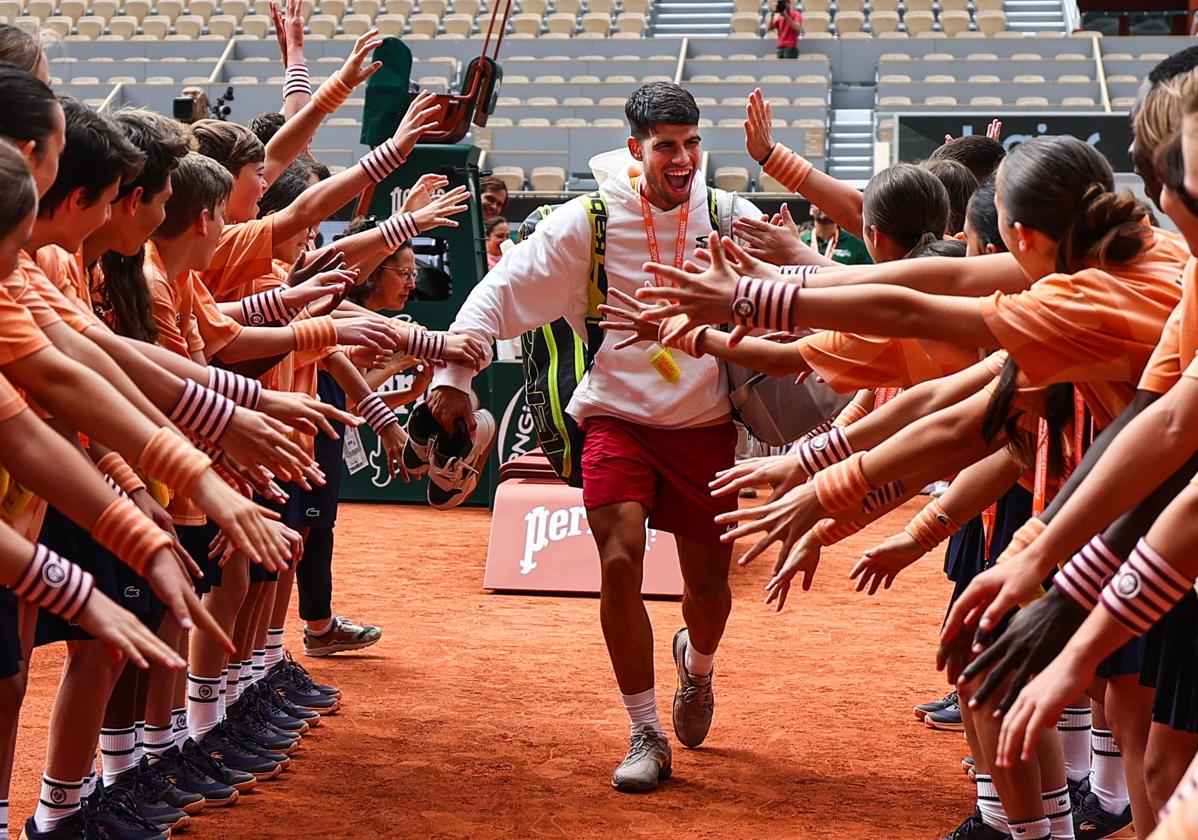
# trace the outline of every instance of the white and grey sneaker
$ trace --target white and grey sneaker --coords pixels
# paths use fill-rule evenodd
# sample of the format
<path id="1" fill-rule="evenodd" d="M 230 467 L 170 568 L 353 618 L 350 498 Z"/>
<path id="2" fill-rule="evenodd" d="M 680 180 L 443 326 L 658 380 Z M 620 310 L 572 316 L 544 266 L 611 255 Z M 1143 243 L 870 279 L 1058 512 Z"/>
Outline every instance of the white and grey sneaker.
<path id="1" fill-rule="evenodd" d="M 689 631 L 684 627 L 677 632 L 674 638 L 672 648 L 678 676 L 678 686 L 673 703 L 672 717 L 676 735 L 680 742 L 690 748 L 698 747 L 706 738 L 711 726 L 714 709 L 713 682 L 714 671 L 705 677 L 690 675 L 685 666 L 686 652 L 689 642 Z"/>
<path id="2" fill-rule="evenodd" d="M 429 409 L 426 402 L 422 401 L 411 410 L 405 429 L 408 439 L 404 446 L 401 458 L 407 473 L 418 476 L 423 475 L 429 470 L 430 447 L 433 439 L 440 430 L 440 426 Z"/>
<path id="3" fill-rule="evenodd" d="M 672 747 L 663 732 L 650 728 L 643 728 L 631 734 L 629 752 L 613 773 L 611 783 L 616 790 L 623 792 L 649 792 L 657 788 L 660 782 L 668 780 L 672 773 Z"/>
<path id="4" fill-rule="evenodd" d="M 466 501 L 475 489 L 495 441 L 497 427 L 493 415 L 484 409 L 474 411 L 476 431 L 472 440 L 465 430 L 464 423 L 452 436 L 441 432 L 433 436 L 429 453 L 427 500 L 434 509 L 442 510 L 454 508 Z"/>

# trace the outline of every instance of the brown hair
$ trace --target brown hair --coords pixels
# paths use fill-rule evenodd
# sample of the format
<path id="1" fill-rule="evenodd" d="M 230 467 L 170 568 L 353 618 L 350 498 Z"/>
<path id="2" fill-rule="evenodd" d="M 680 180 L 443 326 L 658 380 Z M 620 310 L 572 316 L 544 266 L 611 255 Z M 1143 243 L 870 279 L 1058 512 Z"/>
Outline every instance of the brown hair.
<path id="1" fill-rule="evenodd" d="M 914 256 L 930 242 L 941 238 L 947 231 L 950 214 L 949 196 L 943 184 L 927 170 L 912 164 L 900 163 L 881 171 L 870 180 L 864 192 L 863 203 L 863 226 L 867 229 L 872 226 L 907 251 L 906 256 Z"/>
<path id="2" fill-rule="evenodd" d="M 1009 219 L 1041 232 L 1058 243 L 1056 271 L 1072 274 L 1088 266 L 1127 262 L 1139 255 L 1146 245 L 1150 230 L 1142 223 L 1147 215 L 1144 206 L 1129 193 L 1115 193 L 1113 173 L 1107 160 L 1090 145 L 1076 138 L 1065 136 L 1044 136 L 1025 141 L 1011 151 L 1000 168 L 999 179 L 1004 184 L 1001 194 Z"/>
<path id="3" fill-rule="evenodd" d="M 921 164 L 922 168 L 933 174 L 945 187 L 949 200 L 949 222 L 946 232 L 953 235 L 964 230 L 967 209 L 970 199 L 978 187 L 978 181 L 968 167 L 958 161 L 946 159 L 929 159 Z"/>
<path id="4" fill-rule="evenodd" d="M 265 148 L 261 141 L 247 128 L 236 123 L 218 120 L 204 119 L 191 124 L 191 131 L 200 154 L 216 160 L 232 174 L 236 176 L 245 165 L 262 163 L 265 159 Z"/>
<path id="5" fill-rule="evenodd" d="M 1134 140 L 1132 147 L 1132 156 L 1137 170 L 1144 179 L 1149 196 L 1156 200 L 1160 185 L 1152 166 L 1152 162 L 1157 149 L 1171 133 L 1179 127 L 1184 109 L 1198 94 L 1198 67 L 1161 82 L 1148 91 L 1133 116 L 1132 124 Z"/>
<path id="6" fill-rule="evenodd" d="M 0 235 L 7 235 L 26 219 L 37 206 L 37 190 L 25 159 L 17 149 L 0 138 L 0 194 L 4 198 L 0 203 Z"/>
<path id="7" fill-rule="evenodd" d="M 41 43 L 34 37 L 17 27 L 7 24 L 0 24 L 0 60 L 14 65 L 19 68 L 31 73 L 35 73 L 43 53 Z"/>
<path id="8" fill-rule="evenodd" d="M 183 233 L 196 219 L 201 211 L 206 210 L 212 215 L 220 203 L 227 200 L 233 186 L 233 179 L 229 172 L 214 160 L 200 154 L 190 153 L 181 158 L 172 175 L 172 194 L 165 207 L 165 219 L 155 233 L 155 238 L 171 239 Z"/>

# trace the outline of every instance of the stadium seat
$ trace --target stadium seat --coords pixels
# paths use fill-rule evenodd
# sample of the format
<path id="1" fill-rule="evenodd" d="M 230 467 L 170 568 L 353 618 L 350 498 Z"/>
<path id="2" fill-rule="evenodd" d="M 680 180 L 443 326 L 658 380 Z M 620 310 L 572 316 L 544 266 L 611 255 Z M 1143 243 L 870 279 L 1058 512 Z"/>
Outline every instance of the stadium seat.
<path id="1" fill-rule="evenodd" d="M 543 84 L 547 85 L 554 84 L 565 84 L 565 79 L 563 76 L 555 74 L 546 74 L 537 76 L 532 79 L 533 84 Z"/>
<path id="2" fill-rule="evenodd" d="M 237 20 L 231 15 L 220 14 L 210 17 L 207 23 L 207 27 L 209 34 L 215 35 L 224 38 L 229 38 L 233 36 L 237 25 Z"/>
<path id="3" fill-rule="evenodd" d="M 151 15 L 144 18 L 141 22 L 141 29 L 143 34 L 157 38 L 164 38 L 170 30 L 171 22 L 168 17 L 157 15 Z"/>
<path id="4" fill-rule="evenodd" d="M 111 34 L 124 40 L 131 39 L 136 32 L 138 24 L 136 19 L 122 15 L 113 18 L 108 21 L 108 29 Z"/>
<path id="5" fill-rule="evenodd" d="M 934 16 L 931 11 L 908 10 L 905 14 L 903 20 L 907 32 L 912 35 L 917 35 L 931 31 L 934 24 Z"/>
<path id="6" fill-rule="evenodd" d="M 584 32 L 595 33 L 606 35 L 609 33 L 611 26 L 611 17 L 609 13 L 603 12 L 589 12 L 582 15 L 581 23 Z"/>
<path id="7" fill-rule="evenodd" d="M 509 127 L 514 125 L 513 121 L 509 118 L 505 117 L 491 117 L 488 121 L 488 127 Z"/>
<path id="8" fill-rule="evenodd" d="M 648 14 L 650 6 L 649 0 L 623 0 L 622 5 L 622 10 L 627 13 L 633 13 Z"/>
<path id="9" fill-rule="evenodd" d="M 183 0 L 156 0 L 154 12 L 158 16 L 162 16 L 167 18 L 172 22 L 183 13 L 184 8 L 184 4 Z"/>
<path id="10" fill-rule="evenodd" d="M 1118 109 L 1130 109 L 1134 107 L 1136 101 L 1135 97 L 1116 97 L 1111 100 L 1112 107 Z"/>
<path id="11" fill-rule="evenodd" d="M 545 166 L 533 168 L 529 176 L 529 182 L 532 190 L 538 192 L 560 192 L 565 188 L 566 174 L 565 170 L 559 167 Z"/>
<path id="12" fill-rule="evenodd" d="M 863 30 L 865 21 L 865 17 L 863 13 L 858 11 L 838 11 L 834 20 L 839 34 L 843 35 L 853 33 L 857 33 Z"/>
<path id="13" fill-rule="evenodd" d="M 521 13 L 530 14 L 534 14 L 540 17 L 544 15 L 547 10 L 548 4 L 547 0 L 521 0 L 519 7 Z"/>
<path id="14" fill-rule="evenodd" d="M 52 33 L 60 39 L 63 39 L 70 34 L 74 24 L 70 18 L 62 16 L 51 16 L 42 21 L 42 29 Z"/>
<path id="15" fill-rule="evenodd" d="M 147 0 L 125 0 L 122 9 L 121 13 L 126 16 L 130 17 L 139 22 L 145 17 L 150 14 L 151 8 L 151 3 Z"/>
<path id="16" fill-rule="evenodd" d="M 1106 79 L 1108 83 L 1121 84 L 1139 84 L 1140 78 L 1134 75 L 1129 75 L 1117 74 L 1115 75 L 1108 75 Z"/>
<path id="17" fill-rule="evenodd" d="M 924 11 L 931 12 L 933 8 L 932 4 L 932 0 L 905 0 L 905 4 L 906 12 L 909 13 L 913 11 Z"/>
<path id="18" fill-rule="evenodd" d="M 802 12 L 804 16 L 812 12 L 829 12 L 829 0 L 805 0 L 802 5 Z"/>
<path id="19" fill-rule="evenodd" d="M 735 33 L 750 33 L 755 35 L 759 32 L 761 23 L 759 14 L 749 12 L 734 12 L 730 20 L 731 29 Z"/>
<path id="20" fill-rule="evenodd" d="M 99 38 L 104 33 L 105 25 L 105 21 L 101 18 L 93 16 L 85 16 L 77 21 L 76 26 L 76 30 L 78 34 L 92 40 Z"/>
<path id="21" fill-rule="evenodd" d="M 994 36 L 1006 29 L 1007 21 L 1005 13 L 999 9 L 994 11 L 980 11 L 975 15 L 975 20 L 979 30 L 988 36 Z"/>
<path id="22" fill-rule="evenodd" d="M 625 123 L 624 120 L 616 118 L 599 118 L 591 122 L 592 127 L 599 128 L 609 128 L 624 127 Z"/>
<path id="23" fill-rule="evenodd" d="M 517 125 L 521 127 L 550 127 L 551 125 L 549 118 L 537 117 L 524 117 L 517 120 Z"/>
<path id="24" fill-rule="evenodd" d="M 387 14 L 393 14 L 402 15 L 405 19 L 410 16 L 413 10 L 414 4 L 413 0 L 385 0 L 383 7 Z"/>
<path id="25" fill-rule="evenodd" d="M 420 0 L 418 10 L 419 13 L 426 14 L 431 14 L 435 16 L 439 19 L 444 15 L 447 4 L 446 0 Z"/>
<path id="26" fill-rule="evenodd" d="M 88 6 L 91 12 L 91 16 L 97 17 L 104 21 L 109 20 L 117 14 L 120 5 L 119 0 L 93 0 Z"/>
<path id="27" fill-rule="evenodd" d="M 548 15 L 546 19 L 546 24 L 550 33 L 554 33 L 563 34 L 568 36 L 574 34 L 576 26 L 576 19 L 575 14 L 566 12 L 555 12 Z"/>
<path id="28" fill-rule="evenodd" d="M 959 101 L 953 96 L 944 95 L 940 96 L 930 96 L 925 98 L 924 105 L 934 107 L 956 107 Z"/>
<path id="29" fill-rule="evenodd" d="M 524 13 L 513 15 L 512 22 L 513 31 L 518 34 L 525 34 L 533 36 L 540 34 L 542 23 L 542 18 L 540 14 Z"/>
<path id="30" fill-rule="evenodd" d="M 869 18 L 869 24 L 875 36 L 879 36 L 898 32 L 899 20 L 899 14 L 895 11 L 873 11 Z"/>
<path id="31" fill-rule="evenodd" d="M 436 34 L 440 21 L 439 16 L 432 14 L 423 12 L 412 15 L 409 22 L 412 34 L 417 35 L 422 35 L 430 38 Z"/>
<path id="32" fill-rule="evenodd" d="M 616 16 L 615 23 L 617 31 L 627 33 L 643 33 L 646 27 L 647 21 L 646 14 L 639 12 L 625 12 Z"/>
<path id="33" fill-rule="evenodd" d="M 1061 83 L 1085 83 L 1093 81 L 1088 75 L 1074 74 L 1063 74 L 1056 80 Z"/>
<path id="34" fill-rule="evenodd" d="M 375 26 L 380 30 L 380 34 L 384 36 L 395 36 L 397 37 L 402 35 L 406 24 L 406 19 L 403 15 L 395 14 L 380 14 L 375 20 Z"/>
<path id="35" fill-rule="evenodd" d="M 912 77 L 905 74 L 884 74 L 879 79 L 880 84 L 907 84 L 912 82 Z"/>
<path id="36" fill-rule="evenodd" d="M 750 182 L 750 174 L 746 168 L 738 166 L 725 166 L 716 168 L 713 183 L 716 188 L 729 192 L 743 192 L 748 189 Z"/>
<path id="37" fill-rule="evenodd" d="M 606 13 L 610 16 L 616 11 L 616 4 L 615 0 L 588 0 L 587 7 L 587 12 L 592 13 Z"/>
<path id="38" fill-rule="evenodd" d="M 59 0 L 57 11 L 58 15 L 70 18 L 72 21 L 76 21 L 85 15 L 87 8 L 86 0 Z"/>
<path id="39" fill-rule="evenodd" d="M 1004 10 L 1004 0 L 974 0 L 975 12 L 996 11 L 1000 12 Z"/>
<path id="40" fill-rule="evenodd" d="M 241 19 L 240 26 L 243 34 L 252 38 L 264 38 L 271 23 L 270 19 L 267 16 L 258 14 L 248 14 Z"/>
<path id="41" fill-rule="evenodd" d="M 818 33 L 826 33 L 831 22 L 831 17 L 829 13 L 821 11 L 815 11 L 804 15 L 803 26 L 803 37 L 809 37 Z"/>
<path id="42" fill-rule="evenodd" d="M 1092 97 L 1084 96 L 1071 96 L 1063 98 L 1061 105 L 1067 107 L 1096 107 L 1096 102 Z"/>
<path id="43" fill-rule="evenodd" d="M 942 74 L 931 74 L 926 76 L 923 81 L 928 83 L 947 84 L 953 84 L 957 82 L 956 77 L 950 74 L 940 73 Z"/>
<path id="44" fill-rule="evenodd" d="M 478 16 L 481 5 L 480 0 L 454 0 L 452 11 L 455 14 L 463 14 L 471 16 L 473 18 Z"/>
<path id="45" fill-rule="evenodd" d="M 565 128 L 586 128 L 589 124 L 586 119 L 577 117 L 563 117 L 557 119 L 554 123 L 554 127 Z"/>
<path id="46" fill-rule="evenodd" d="M 553 97 L 539 97 L 533 96 L 523 101 L 524 105 L 535 107 L 557 107 L 559 103 L 557 99 Z"/>
<path id="47" fill-rule="evenodd" d="M 968 77 L 967 82 L 970 84 L 980 84 L 993 85 L 1001 83 L 1001 80 L 999 76 L 992 74 L 976 74 Z"/>
<path id="48" fill-rule="evenodd" d="M 568 107 L 591 107 L 595 105 L 594 99 L 590 97 L 579 96 L 577 97 L 567 97 L 562 100 L 562 105 Z"/>
<path id="49" fill-rule="evenodd" d="M 970 24 L 970 15 L 967 11 L 962 10 L 958 11 L 941 11 L 939 18 L 942 31 L 947 35 L 952 36 L 969 30 Z"/>
<path id="50" fill-rule="evenodd" d="M 570 84 L 587 85 L 599 84 L 601 81 L 600 77 L 590 74 L 583 74 L 569 77 L 568 81 Z"/>
<path id="51" fill-rule="evenodd" d="M 1047 81 L 1044 76 L 1037 74 L 1022 74 L 1014 77 L 1013 81 L 1016 83 L 1027 84 L 1043 84 Z"/>
<path id="52" fill-rule="evenodd" d="M 716 126 L 723 128 L 734 128 L 739 126 L 743 126 L 744 118 L 736 117 L 725 117 L 717 121 Z"/>
<path id="53" fill-rule="evenodd" d="M 145 80 L 145 84 L 158 85 L 173 85 L 177 83 L 174 77 L 168 76 L 156 75 L 154 76 L 147 76 Z"/>
<path id="54" fill-rule="evenodd" d="M 734 5 L 734 11 L 743 13 L 747 12 L 752 13 L 759 13 L 762 3 L 758 0 L 735 0 Z"/>
<path id="55" fill-rule="evenodd" d="M 1040 96 L 1025 96 L 1016 99 L 1015 104 L 1018 107 L 1048 107 L 1050 103 L 1046 97 Z"/>
<path id="56" fill-rule="evenodd" d="M 467 14 L 452 13 L 446 16 L 443 20 L 444 29 L 447 34 L 466 36 L 470 34 L 474 24 L 474 16 Z"/>
<path id="57" fill-rule="evenodd" d="M 984 95 L 971 97 L 969 101 L 969 106 L 988 107 L 1000 107 L 1004 105 L 1003 98 L 996 96 L 992 96 Z"/>
<path id="58" fill-rule="evenodd" d="M 492 175 L 502 180 L 510 192 L 516 192 L 523 189 L 525 174 L 522 167 L 509 165 L 507 166 L 498 166 L 492 167 Z"/>
<path id="59" fill-rule="evenodd" d="M 789 190 L 774 178 L 762 171 L 759 177 L 759 190 L 766 193 L 789 194 Z"/>
<path id="60" fill-rule="evenodd" d="M 194 39 L 198 38 L 204 27 L 204 21 L 201 17 L 192 15 L 184 15 L 177 18 L 174 23 L 175 33 L 181 35 L 185 36 L 190 39 Z"/>

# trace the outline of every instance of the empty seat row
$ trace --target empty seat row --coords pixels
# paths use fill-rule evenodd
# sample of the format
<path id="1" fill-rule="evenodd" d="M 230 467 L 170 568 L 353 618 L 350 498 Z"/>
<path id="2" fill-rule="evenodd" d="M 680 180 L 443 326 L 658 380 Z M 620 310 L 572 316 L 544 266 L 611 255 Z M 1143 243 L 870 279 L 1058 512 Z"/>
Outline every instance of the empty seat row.
<path id="1" fill-rule="evenodd" d="M 972 96 L 965 104 L 972 106 L 997 107 L 1009 105 L 1019 107 L 1046 107 L 1051 106 L 1097 108 L 1097 102 L 1093 97 L 1083 96 L 1071 96 L 1062 98 L 1059 102 L 1053 102 L 1043 96 L 1020 96 L 1013 101 L 1005 100 L 1001 96 L 987 95 Z M 911 97 L 887 95 L 879 97 L 877 104 L 879 110 L 891 110 L 909 107 L 955 107 L 961 104 L 956 97 L 945 95 L 927 97 L 920 103 L 913 102 Z"/>
<path id="2" fill-rule="evenodd" d="M 1043 84 L 1048 81 L 1045 76 L 1038 74 L 1020 74 L 1006 80 L 995 74 L 979 74 L 961 77 L 950 74 L 931 74 L 913 79 L 910 75 L 888 73 L 879 77 L 880 83 L 909 83 L 914 82 L 940 83 L 997 84 L 1006 82 Z M 1090 76 L 1078 74 L 1064 74 L 1054 80 L 1060 83 L 1082 83 L 1094 81 Z"/>
<path id="3" fill-rule="evenodd" d="M 896 11 L 875 11 L 868 15 L 859 11 L 840 11 L 833 17 L 825 12 L 811 12 L 803 16 L 803 35 L 809 36 L 815 33 L 834 32 L 839 35 L 864 32 L 867 28 L 875 36 L 904 30 L 909 36 L 938 30 L 949 36 L 971 31 L 971 27 L 988 36 L 1006 29 L 1007 21 L 1005 13 L 1000 10 L 982 10 L 974 15 L 967 11 L 943 11 L 937 16 L 931 11 L 911 10 L 901 15 Z M 747 33 L 764 32 L 767 20 L 753 12 L 733 12 L 730 23 L 734 32 Z"/>

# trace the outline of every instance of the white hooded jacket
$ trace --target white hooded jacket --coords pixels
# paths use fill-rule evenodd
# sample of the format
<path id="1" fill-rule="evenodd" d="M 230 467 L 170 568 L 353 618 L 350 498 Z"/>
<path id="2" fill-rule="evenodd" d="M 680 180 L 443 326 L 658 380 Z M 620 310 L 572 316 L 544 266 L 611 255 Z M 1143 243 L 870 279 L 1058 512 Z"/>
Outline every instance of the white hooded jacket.
<path id="1" fill-rule="evenodd" d="M 511 248 L 468 297 L 449 329 L 474 335 L 487 342 L 514 337 L 563 317 L 584 340 L 591 244 L 591 224 L 580 200 L 565 203 L 537 225 L 533 236 Z M 680 428 L 704 424 L 728 415 L 731 409 L 723 367 L 710 357 L 694 359 L 675 349 L 671 352 L 683 374 L 675 384 L 665 381 L 649 362 L 646 342 L 615 351 L 616 334 L 605 339 L 566 410 L 579 421 L 591 416 L 614 416 L 651 427 Z M 630 180 L 630 170 L 638 166 L 626 149 L 599 155 L 590 162 L 606 201 L 608 214 L 605 265 L 609 287 L 630 294 L 653 279 L 641 269 L 649 254 L 641 201 Z M 694 250 L 712 233 L 705 184 L 699 176 L 693 177 L 684 258 L 693 259 Z M 670 262 L 674 257 L 681 207 L 666 211 L 650 206 L 661 261 Z M 431 387 L 450 386 L 468 392 L 473 374 L 470 368 L 453 363 L 435 373 Z M 733 217 L 761 215 L 751 203 L 737 197 Z"/>

